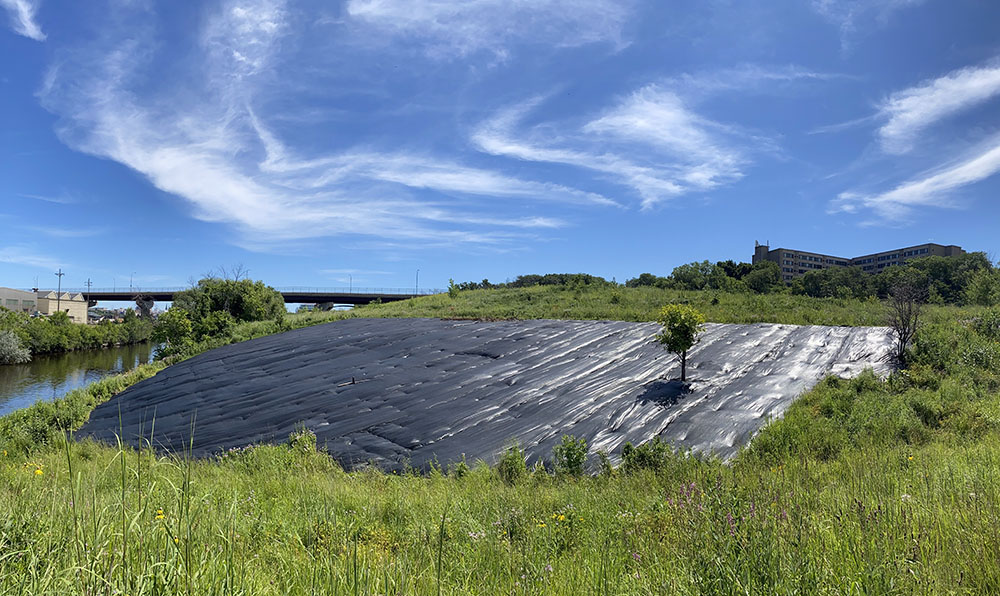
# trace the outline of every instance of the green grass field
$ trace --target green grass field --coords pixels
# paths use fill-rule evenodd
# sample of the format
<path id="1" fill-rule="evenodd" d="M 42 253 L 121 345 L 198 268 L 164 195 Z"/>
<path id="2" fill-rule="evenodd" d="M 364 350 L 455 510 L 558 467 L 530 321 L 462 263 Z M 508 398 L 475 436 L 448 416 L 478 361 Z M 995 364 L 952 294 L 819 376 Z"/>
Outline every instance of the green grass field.
<path id="1" fill-rule="evenodd" d="M 201 461 L 65 440 L 59 429 L 79 427 L 94 404 L 162 367 L 157 364 L 0 419 L 0 594 L 991 594 L 1000 592 L 1000 432 L 1000 331 L 981 310 L 934 307 L 915 345 L 910 368 L 883 380 L 868 374 L 851 381 L 828 379 L 797 401 L 782 420 L 771 423 L 731 465 L 678 453 L 646 458 L 646 467 L 572 479 L 536 469 L 511 485 L 494 469 L 479 463 L 425 476 L 341 471 L 303 435 L 285 445 L 256 447 Z M 710 321 L 874 325 L 885 318 L 879 302 L 678 292 L 650 289 L 569 289 L 545 287 L 443 295 L 337 313 L 289 316 L 285 321 L 241 325 L 233 340 L 349 316 L 408 316 L 651 320 L 664 302 L 687 302 L 704 311 Z"/>

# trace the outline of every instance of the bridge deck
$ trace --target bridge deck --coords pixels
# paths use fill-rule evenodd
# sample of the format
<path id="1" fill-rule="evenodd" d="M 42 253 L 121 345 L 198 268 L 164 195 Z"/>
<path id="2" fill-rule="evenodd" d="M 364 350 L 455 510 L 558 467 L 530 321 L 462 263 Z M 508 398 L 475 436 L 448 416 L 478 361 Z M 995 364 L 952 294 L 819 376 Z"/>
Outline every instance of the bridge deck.
<path id="1" fill-rule="evenodd" d="M 420 289 L 415 292 L 396 288 L 296 288 L 276 288 L 282 295 L 285 303 L 348 304 L 352 305 L 367 304 L 377 300 L 384 302 L 398 301 L 425 295 L 441 293 L 443 290 Z M 150 289 L 134 288 L 127 290 L 114 288 L 72 289 L 60 290 L 65 293 L 82 294 L 88 299 L 94 301 L 119 301 L 130 302 L 141 296 L 150 298 L 155 302 L 168 302 L 173 301 L 175 294 L 191 288 L 154 288 Z"/>

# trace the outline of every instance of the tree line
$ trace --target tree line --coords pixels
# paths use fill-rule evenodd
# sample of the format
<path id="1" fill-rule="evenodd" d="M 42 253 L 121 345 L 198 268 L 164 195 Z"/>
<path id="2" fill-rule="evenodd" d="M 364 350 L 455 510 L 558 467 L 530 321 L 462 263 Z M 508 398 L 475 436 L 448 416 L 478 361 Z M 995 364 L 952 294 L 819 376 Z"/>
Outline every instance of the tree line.
<path id="1" fill-rule="evenodd" d="M 152 324 L 139 318 L 131 309 L 127 310 L 121 322 L 103 321 L 96 325 L 73 323 L 65 312 L 58 312 L 46 317 L 31 317 L 26 314 L 0 307 L 0 334 L 4 334 L 7 357 L 0 353 L 0 364 L 27 361 L 23 354 L 32 355 L 58 353 L 80 349 L 94 349 L 117 345 L 135 344 L 149 340 L 152 330 Z"/>

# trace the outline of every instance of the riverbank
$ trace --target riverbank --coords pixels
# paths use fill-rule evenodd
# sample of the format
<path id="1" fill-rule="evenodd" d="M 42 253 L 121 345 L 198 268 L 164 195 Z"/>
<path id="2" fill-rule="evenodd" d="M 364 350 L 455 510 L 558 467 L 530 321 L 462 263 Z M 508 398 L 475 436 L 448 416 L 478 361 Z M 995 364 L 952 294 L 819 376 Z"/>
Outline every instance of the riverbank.
<path id="1" fill-rule="evenodd" d="M 36 401 L 56 399 L 75 389 L 85 386 L 106 376 L 124 372 L 143 364 L 151 362 L 155 354 L 154 346 L 148 343 L 90 350 L 76 350 L 60 354 L 39 355 L 26 363 L 0 366 L 0 416 L 30 405 Z"/>
<path id="2" fill-rule="evenodd" d="M 77 350 L 94 349 L 143 343 L 150 340 L 152 329 L 152 323 L 139 319 L 130 311 L 122 322 L 103 321 L 96 325 L 71 322 L 64 313 L 57 313 L 50 317 L 31 317 L 26 314 L 0 308 L 0 331 L 11 331 L 17 336 L 22 347 L 27 349 L 32 357 L 47 354 L 58 354 Z"/>
<path id="3" fill-rule="evenodd" d="M 1000 542 L 995 531 L 1000 492 L 996 471 L 1000 455 L 1000 332 L 982 309 L 930 308 L 909 368 L 882 380 L 868 374 L 851 381 L 827 380 L 793 404 L 783 419 L 768 425 L 729 467 L 650 446 L 631 455 L 631 465 L 593 477 L 554 476 L 548 471 L 516 473 L 516 452 L 496 470 L 472 462 L 426 475 L 385 475 L 373 470 L 345 474 L 302 433 L 285 445 L 238 450 L 214 460 L 190 460 L 63 440 L 59 428 L 77 428 L 97 402 L 164 367 L 160 362 L 0 420 L 0 439 L 6 452 L 0 464 L 1 592 L 42 594 L 89 593 L 417 593 L 609 593 L 992 593 L 1000 589 Z M 437 296 L 343 313 L 291 316 L 283 321 L 240 325 L 231 339 L 350 316 L 408 316 L 436 311 L 458 317 L 507 318 L 502 312 L 550 315 L 553 306 L 574 312 L 573 318 L 616 318 L 627 307 L 642 316 L 645 300 L 666 299 L 623 292 L 618 299 L 564 289 L 517 295 L 471 294 L 468 299 Z M 814 317 L 843 321 L 875 319 L 879 305 L 794 298 L 786 323 Z M 692 304 L 707 304 L 710 320 L 780 316 L 769 301 L 755 312 L 750 296 L 688 295 Z"/>

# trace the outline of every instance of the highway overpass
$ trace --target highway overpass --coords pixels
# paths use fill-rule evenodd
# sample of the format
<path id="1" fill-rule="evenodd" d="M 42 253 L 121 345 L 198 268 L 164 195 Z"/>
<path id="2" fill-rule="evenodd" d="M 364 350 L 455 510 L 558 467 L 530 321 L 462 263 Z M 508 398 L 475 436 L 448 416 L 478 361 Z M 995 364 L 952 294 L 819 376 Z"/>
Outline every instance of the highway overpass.
<path id="1" fill-rule="evenodd" d="M 275 289 L 281 293 L 285 303 L 328 304 L 360 305 L 378 301 L 389 302 L 408 299 L 419 296 L 441 293 L 446 290 L 432 289 L 370 288 L 349 288 L 281 287 Z M 111 301 L 133 302 L 140 299 L 156 302 L 172 302 L 176 293 L 189 289 L 180 287 L 170 288 L 134 288 L 62 288 L 62 292 L 83 294 L 91 303 Z"/>

